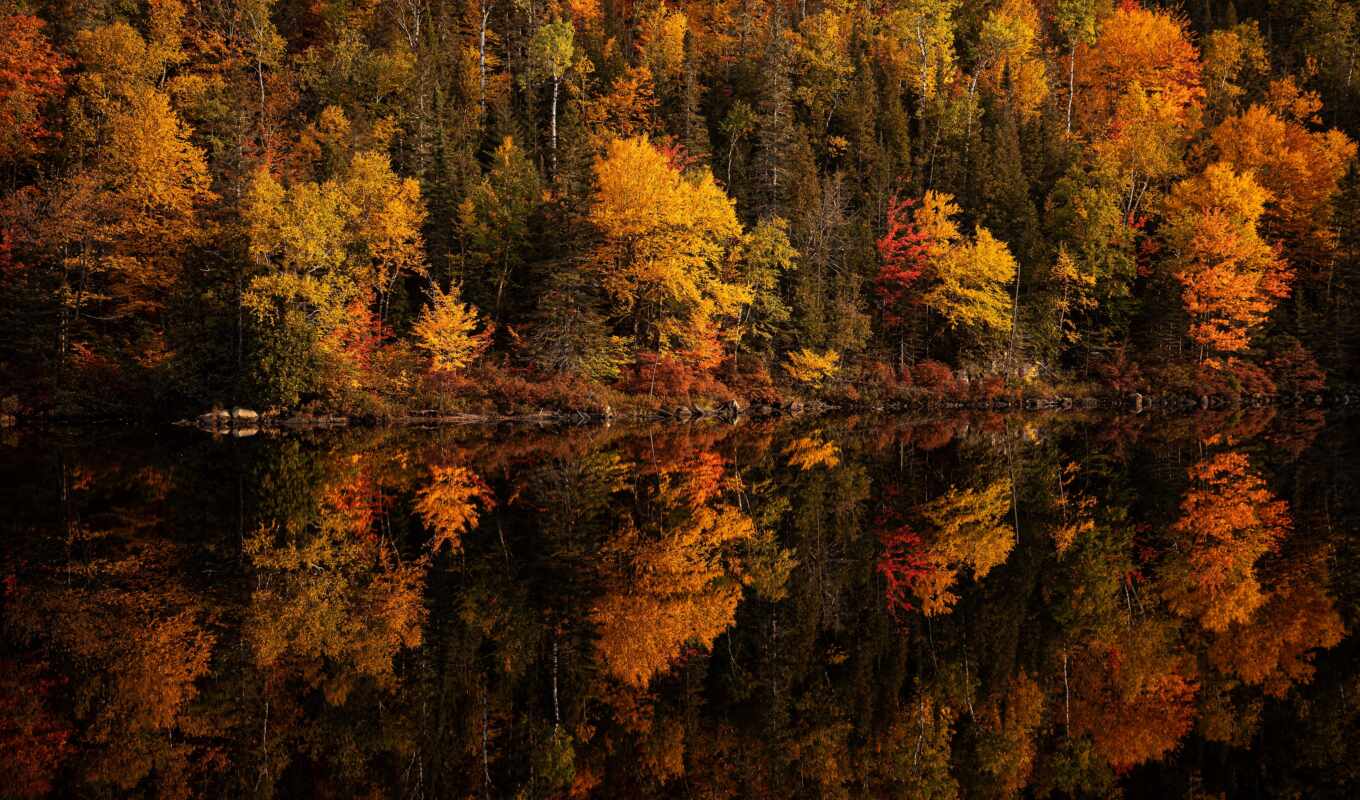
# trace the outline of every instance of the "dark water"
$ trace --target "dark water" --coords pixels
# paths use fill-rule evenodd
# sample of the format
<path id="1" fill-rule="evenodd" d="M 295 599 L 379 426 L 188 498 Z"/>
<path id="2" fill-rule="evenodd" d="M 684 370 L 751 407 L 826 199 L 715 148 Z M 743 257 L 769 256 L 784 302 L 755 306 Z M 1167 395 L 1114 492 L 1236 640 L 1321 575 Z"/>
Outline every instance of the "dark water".
<path id="1" fill-rule="evenodd" d="M 1352 638 L 1360 597 L 1356 566 L 1360 498 L 1360 428 L 1351 420 L 1259 412 L 1188 417 L 1062 418 L 979 416 L 924 423 L 864 418 L 642 429 L 370 431 L 234 440 L 184 432 L 11 434 L 1 443 L 3 648 L 0 652 L 0 796 L 665 797 L 1354 796 L 1360 764 L 1360 666 Z"/>

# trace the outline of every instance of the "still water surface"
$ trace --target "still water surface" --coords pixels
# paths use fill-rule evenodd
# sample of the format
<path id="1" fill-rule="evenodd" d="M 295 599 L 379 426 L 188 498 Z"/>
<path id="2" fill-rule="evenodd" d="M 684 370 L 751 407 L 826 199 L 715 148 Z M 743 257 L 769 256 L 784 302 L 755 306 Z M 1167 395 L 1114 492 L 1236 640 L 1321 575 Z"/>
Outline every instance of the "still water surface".
<path id="1" fill-rule="evenodd" d="M 6 433 L 1 441 L 0 797 L 672 797 L 697 798 L 1115 796 L 1354 796 L 1360 771 L 1360 664 L 1352 637 L 1360 599 L 1360 426 L 1353 420 L 1262 411 L 1170 417 L 972 416 L 925 422 L 859 417 L 644 428 L 367 430 L 231 440 L 184 432 Z"/>

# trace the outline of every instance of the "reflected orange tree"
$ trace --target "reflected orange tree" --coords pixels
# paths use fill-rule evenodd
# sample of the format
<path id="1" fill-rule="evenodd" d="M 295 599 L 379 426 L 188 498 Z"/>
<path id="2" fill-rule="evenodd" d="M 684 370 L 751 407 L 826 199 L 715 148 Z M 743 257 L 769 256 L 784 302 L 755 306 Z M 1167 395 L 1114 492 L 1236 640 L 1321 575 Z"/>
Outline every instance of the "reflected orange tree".
<path id="1" fill-rule="evenodd" d="M 751 516 L 739 508 L 732 496 L 731 476 L 721 456 L 710 450 L 702 450 L 656 464 L 638 466 L 656 482 L 638 519 L 623 517 L 605 552 L 618 567 L 608 572 L 606 593 L 596 601 L 591 614 L 599 628 L 599 652 L 609 673 L 626 684 L 644 688 L 654 676 L 668 669 L 688 642 L 705 649 L 732 624 L 742 589 L 736 571 L 737 547 L 750 541 L 757 533 Z"/>

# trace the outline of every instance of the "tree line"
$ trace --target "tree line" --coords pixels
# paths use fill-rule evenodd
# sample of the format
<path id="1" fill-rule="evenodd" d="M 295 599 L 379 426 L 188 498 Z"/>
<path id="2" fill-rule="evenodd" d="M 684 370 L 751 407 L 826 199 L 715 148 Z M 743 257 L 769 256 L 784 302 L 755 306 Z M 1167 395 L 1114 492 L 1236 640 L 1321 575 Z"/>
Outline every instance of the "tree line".
<path id="1" fill-rule="evenodd" d="M 871 2 L 549 2 L 107 0 L 0 4 L 0 176 L 0 280 L 9 301 L 0 312 L 0 381 L 24 408 L 81 414 L 237 402 L 375 413 L 492 401 L 582 407 L 644 398 L 821 395 L 851 400 L 1047 391 L 1084 385 L 1238 395 L 1313 393 L 1354 380 L 1360 279 L 1360 180 L 1354 175 L 1360 4 L 1338 0 L 1176 4 L 1074 0 Z"/>

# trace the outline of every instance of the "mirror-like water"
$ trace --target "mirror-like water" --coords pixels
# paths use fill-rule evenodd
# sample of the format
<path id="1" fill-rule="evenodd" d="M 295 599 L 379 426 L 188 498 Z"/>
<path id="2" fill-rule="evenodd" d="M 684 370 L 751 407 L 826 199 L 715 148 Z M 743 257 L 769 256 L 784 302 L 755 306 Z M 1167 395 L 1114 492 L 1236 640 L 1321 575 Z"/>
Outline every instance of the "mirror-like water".
<path id="1" fill-rule="evenodd" d="M 1359 608 L 1360 425 L 1262 410 L 1228 414 L 1100 419 L 980 416 L 921 423 L 869 418 L 576 430 L 370 430 L 230 441 L 186 433 L 11 435 L 1 445 L 3 621 L 0 692 L 0 794 L 35 796 L 751 797 L 1350 796 L 1360 770 L 1360 661 L 1350 637 Z"/>

